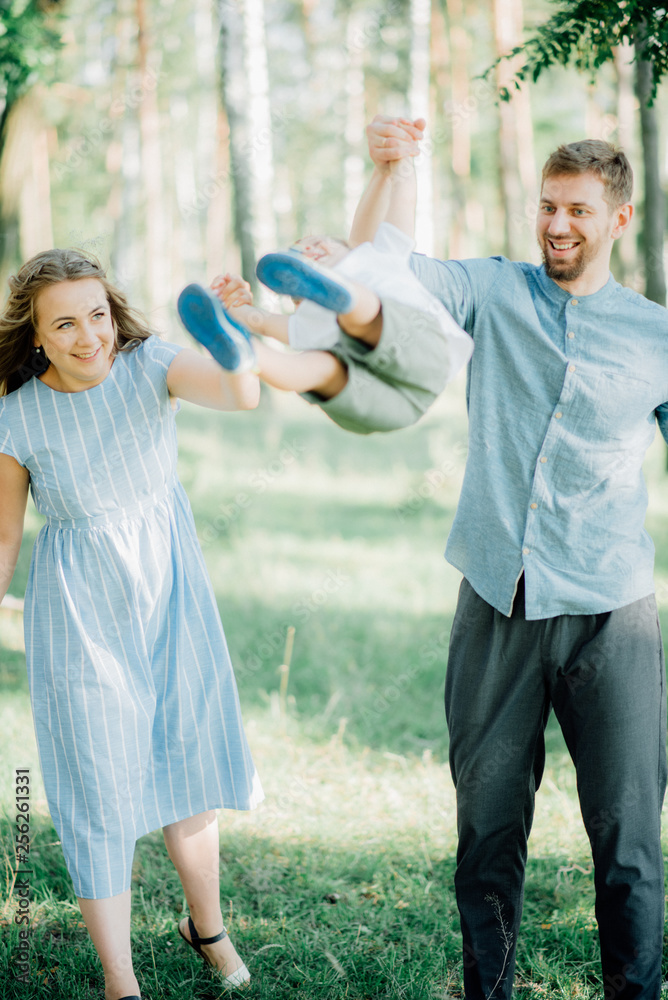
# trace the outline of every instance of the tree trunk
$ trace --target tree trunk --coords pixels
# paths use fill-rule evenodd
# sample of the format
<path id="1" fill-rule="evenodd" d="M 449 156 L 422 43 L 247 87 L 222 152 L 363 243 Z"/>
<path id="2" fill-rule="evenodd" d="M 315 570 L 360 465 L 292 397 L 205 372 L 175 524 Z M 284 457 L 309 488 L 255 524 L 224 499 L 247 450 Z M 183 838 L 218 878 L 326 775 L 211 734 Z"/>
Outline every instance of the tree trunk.
<path id="1" fill-rule="evenodd" d="M 244 0 L 242 8 L 225 0 L 219 0 L 222 94 L 230 132 L 230 161 L 234 192 L 234 227 L 241 254 L 242 275 L 250 283 L 256 296 L 260 291 L 255 275 L 256 253 L 275 248 L 276 234 L 272 195 L 273 183 L 272 127 L 268 96 L 268 81 L 263 4 L 262 0 Z"/>
<path id="2" fill-rule="evenodd" d="M 43 250 L 50 249 L 53 245 L 49 164 L 48 134 L 40 113 L 40 98 L 31 93 L 16 102 L 7 126 L 0 180 L 0 224 L 2 228 L 2 246 L 0 250 L 0 268 L 3 274 L 24 260 Z"/>
<path id="3" fill-rule="evenodd" d="M 344 161 L 344 198 L 345 232 L 349 232 L 355 212 L 364 188 L 364 170 L 365 162 L 363 154 L 366 119 L 365 109 L 364 48 L 359 39 L 364 37 L 365 20 L 367 15 L 362 9 L 353 7 L 349 10 L 346 27 L 346 56 L 347 64 L 345 74 L 346 112 L 345 135 L 346 145 L 346 155 Z"/>
<path id="4" fill-rule="evenodd" d="M 117 7 L 115 63 L 112 79 L 112 116 L 120 121 L 115 136 L 108 150 L 107 161 L 111 180 L 109 197 L 112 217 L 115 221 L 111 258 L 113 279 L 132 301 L 143 301 L 145 290 L 141 287 L 142 261 L 136 236 L 136 223 L 141 211 L 140 202 L 140 138 L 135 103 L 131 96 L 136 70 L 136 53 L 134 45 L 136 26 L 133 0 L 119 0 Z"/>
<path id="5" fill-rule="evenodd" d="M 250 161 L 250 134 L 246 98 L 247 76 L 244 46 L 244 28 L 242 14 L 236 5 L 219 0 L 221 67 L 222 100 L 229 126 L 230 163 L 233 186 L 233 212 L 235 236 L 240 250 L 242 275 L 251 285 L 255 294 L 258 286 L 255 276 L 255 250 L 253 216 L 253 188 Z"/>
<path id="6" fill-rule="evenodd" d="M 536 192 L 536 170 L 533 152 L 533 132 L 528 87 L 519 90 L 511 89 L 511 81 L 523 59 L 520 55 L 512 60 L 505 60 L 497 66 L 497 84 L 510 90 L 512 96 L 509 102 L 499 101 L 499 178 L 501 201 L 503 209 L 504 253 L 510 259 L 524 259 L 528 255 L 533 226 L 533 208 Z M 523 31 L 523 11 L 522 0 L 494 0 L 494 24 L 497 56 L 505 55 L 521 43 Z"/>
<path id="7" fill-rule="evenodd" d="M 247 93 L 249 99 L 247 108 L 252 138 L 251 167 L 253 176 L 254 228 L 257 250 L 260 255 L 276 248 L 276 224 L 273 204 L 274 194 L 273 129 L 269 93 L 268 61 L 266 44 L 264 0 L 244 0 L 244 26 L 247 66 L 248 70 Z"/>
<path id="8" fill-rule="evenodd" d="M 160 144 L 160 119 L 158 103 L 156 67 L 150 65 L 149 44 L 145 0 L 135 0 L 135 9 L 138 32 L 138 59 L 139 79 L 138 84 L 141 94 L 141 99 L 138 104 L 139 124 L 141 139 L 141 162 L 144 192 L 146 235 L 145 249 L 146 269 L 146 288 L 149 313 L 153 314 L 155 310 L 164 305 L 165 290 L 170 287 L 170 266 L 168 234 L 166 230 L 161 149 Z M 152 315 L 152 320 L 155 324 L 156 317 Z"/>
<path id="9" fill-rule="evenodd" d="M 452 171 L 453 175 L 452 202 L 453 209 L 450 244 L 450 257 L 463 258 L 472 255 L 473 247 L 469 237 L 467 211 L 469 207 L 471 163 L 471 118 L 477 107 L 477 98 L 470 93 L 470 73 L 469 60 L 470 38 L 463 24 L 464 12 L 462 0 L 440 0 L 449 32 L 449 48 L 452 56 L 451 75 L 451 98 L 445 105 L 446 119 L 451 126 Z"/>
<path id="10" fill-rule="evenodd" d="M 636 94 L 640 107 L 641 128 L 644 174 L 644 211 L 642 239 L 645 279 L 645 296 L 662 305 L 666 305 L 666 282 L 663 261 L 663 253 L 665 206 L 660 174 L 659 143 L 659 130 L 655 106 L 649 106 L 652 74 L 652 63 L 641 58 L 645 39 L 639 38 L 636 43 L 637 56 L 636 71 Z"/>
<path id="11" fill-rule="evenodd" d="M 637 159 L 635 128 L 635 98 L 633 80 L 633 67 L 634 47 L 627 43 L 615 48 L 614 59 L 617 81 L 617 141 L 632 163 Z M 636 256 L 634 240 L 631 234 L 627 233 L 621 239 L 616 241 L 613 248 L 613 274 L 623 284 L 627 283 L 636 270 Z"/>
<path id="12" fill-rule="evenodd" d="M 12 115 L 9 114 L 9 106 L 4 107 L 0 147 L 0 279 L 3 289 L 8 274 L 20 261 L 19 210 L 20 186 L 18 179 L 16 158 L 12 154 L 15 133 L 17 141 L 21 131 L 19 120 L 20 116 L 20 100 L 16 105 L 12 105 Z"/>
<path id="13" fill-rule="evenodd" d="M 430 120 L 430 70 L 431 0 L 411 0 L 411 35 L 409 104 L 411 118 L 423 117 Z M 423 151 L 416 161 L 417 185 L 417 197 L 415 234 L 418 250 L 429 255 L 433 254 L 434 235 L 432 169 L 434 156 Z"/>
<path id="14" fill-rule="evenodd" d="M 433 161 L 432 177 L 434 201 L 434 256 L 445 260 L 449 255 L 451 220 L 453 211 L 452 193 L 451 148 L 447 141 L 440 109 L 444 108 L 451 92 L 451 59 L 446 19 L 444 15 L 443 4 L 439 3 L 432 7 L 432 61 L 434 84 L 435 111 L 433 117 L 436 128 L 435 133 L 439 140 L 433 143 L 432 157 Z"/>

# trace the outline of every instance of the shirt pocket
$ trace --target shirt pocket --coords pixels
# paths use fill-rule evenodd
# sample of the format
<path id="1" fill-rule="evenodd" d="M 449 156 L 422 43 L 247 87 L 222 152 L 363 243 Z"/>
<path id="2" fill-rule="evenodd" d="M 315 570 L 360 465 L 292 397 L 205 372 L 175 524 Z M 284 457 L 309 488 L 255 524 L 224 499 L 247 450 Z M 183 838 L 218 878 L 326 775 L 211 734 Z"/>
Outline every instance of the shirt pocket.
<path id="1" fill-rule="evenodd" d="M 570 475 L 572 486 L 588 493 L 604 493 L 614 487 L 635 494 L 638 488 L 641 467 L 645 452 L 654 435 L 654 393 L 652 385 L 646 380 L 612 371 L 581 373 L 579 389 L 574 398 L 575 417 L 570 458 L 573 464 Z"/>
<path id="2" fill-rule="evenodd" d="M 646 433 L 646 423 L 655 421 L 653 415 L 655 407 L 654 394 L 651 384 L 643 379 L 611 371 L 604 371 L 598 374 L 596 389 L 591 400 L 592 406 L 589 416 L 594 437 L 605 448 L 629 446 L 636 442 L 639 432 Z"/>

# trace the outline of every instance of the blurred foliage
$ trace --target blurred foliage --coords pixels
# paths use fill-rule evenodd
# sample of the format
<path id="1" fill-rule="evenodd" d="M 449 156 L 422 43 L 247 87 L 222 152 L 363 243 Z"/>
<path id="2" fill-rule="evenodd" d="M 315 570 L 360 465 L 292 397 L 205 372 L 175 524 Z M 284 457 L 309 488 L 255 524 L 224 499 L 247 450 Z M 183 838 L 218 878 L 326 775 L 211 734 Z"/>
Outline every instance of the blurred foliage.
<path id="1" fill-rule="evenodd" d="M 592 82 L 596 81 L 596 72 L 603 64 L 614 60 L 615 48 L 625 42 L 632 44 L 642 41 L 644 59 L 651 62 L 653 66 L 651 100 L 656 98 L 658 86 L 668 70 L 668 10 L 663 0 L 627 0 L 623 5 L 613 0 L 557 0 L 561 7 L 521 45 L 516 47 L 505 59 L 521 54 L 527 59 L 516 74 L 515 85 L 518 89 L 523 81 L 530 79 L 535 83 L 545 70 L 556 64 L 573 65 L 579 70 L 591 73 Z M 504 87 L 502 97 L 508 100 L 512 94 Z"/>
<path id="2" fill-rule="evenodd" d="M 72 0 L 56 5 L 60 43 L 54 40 L 55 27 L 35 0 L 2 7 L 0 58 L 24 60 L 23 86 L 39 78 L 27 71 L 32 60 L 49 86 L 35 86 L 30 104 L 48 138 L 52 235 L 53 245 L 83 245 L 111 264 L 113 277 L 140 307 L 154 309 L 154 322 L 164 333 L 174 333 L 174 296 L 186 281 L 209 279 L 219 270 L 239 270 L 239 250 L 233 222 L 234 192 L 230 177 L 229 124 L 222 109 L 217 0 L 146 0 L 147 73 L 140 72 L 135 0 Z M 370 168 L 359 107 L 368 122 L 376 113 L 408 115 L 411 78 L 411 4 L 403 0 L 264 0 L 264 39 L 269 80 L 270 129 L 251 131 L 254 156 L 271 152 L 270 185 L 278 246 L 310 231 L 346 235 L 352 180 L 362 182 Z M 431 78 L 429 107 L 421 110 L 429 120 L 428 153 L 431 162 L 435 256 L 480 256 L 500 251 L 505 220 L 499 181 L 497 86 L 493 79 L 479 77 L 497 56 L 491 0 L 447 4 L 433 0 L 431 11 Z M 556 58 L 529 91 L 534 153 L 537 164 L 559 144 L 589 135 L 617 136 L 618 82 L 613 64 L 598 65 L 595 85 Z M 161 176 L 157 178 L 165 232 L 164 301 L 150 303 L 146 293 L 147 171 L 141 118 L 148 94 L 155 98 Z M 620 11 L 649 10 L 648 4 L 570 3 L 569 9 L 601 10 L 604 24 L 579 43 L 564 17 L 564 47 L 570 38 L 583 60 L 595 36 L 610 47 L 615 43 L 614 24 L 624 24 Z M 528 192 L 514 222 L 525 259 L 534 259 L 534 202 Z M 527 37 L 538 36 L 553 7 L 547 0 L 523 0 Z M 11 243 L 12 260 L 0 260 L 0 279 L 36 248 L 23 237 Z M 623 282 L 642 288 L 638 262 L 626 261 Z M 362 93 L 351 96 L 351 62 L 361 67 Z M 27 21 L 27 43 L 20 42 L 14 26 L 18 10 Z M 666 97 L 661 87 L 656 95 L 660 127 L 664 129 Z M 32 155 L 27 142 L 12 178 L 21 180 L 25 157 Z M 24 191 L 14 202 L 37 206 L 37 197 Z M 458 173 L 452 162 L 466 149 L 466 170 Z M 640 167 L 638 150 L 630 149 L 633 166 Z M 658 6 L 653 24 L 663 29 Z M 664 43 L 659 59 L 668 59 Z M 38 30 L 47 32 L 39 45 Z"/>
<path id="3" fill-rule="evenodd" d="M 55 55 L 62 43 L 56 20 L 61 3 L 41 0 L 2 0 L 0 7 L 0 148 L 9 111 L 16 101 L 44 72 L 47 67 L 53 66 Z"/>

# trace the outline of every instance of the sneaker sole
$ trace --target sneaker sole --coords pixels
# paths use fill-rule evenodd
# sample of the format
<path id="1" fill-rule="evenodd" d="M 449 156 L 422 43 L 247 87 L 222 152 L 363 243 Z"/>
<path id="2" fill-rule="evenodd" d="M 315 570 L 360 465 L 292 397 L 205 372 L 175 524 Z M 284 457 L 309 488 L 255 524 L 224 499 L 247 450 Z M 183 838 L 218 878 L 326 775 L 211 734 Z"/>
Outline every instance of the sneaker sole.
<path id="1" fill-rule="evenodd" d="M 317 269 L 298 255 L 290 253 L 272 253 L 261 258 L 257 265 L 256 273 L 259 280 L 275 292 L 312 301 L 336 313 L 346 313 L 353 307 L 353 298 L 347 288 Z"/>
<path id="2" fill-rule="evenodd" d="M 215 295 L 199 284 L 190 284 L 182 291 L 177 302 L 177 309 L 182 322 L 190 334 L 203 346 L 226 371 L 239 372 L 251 369 L 255 363 L 255 355 L 247 332 L 228 315 Z"/>

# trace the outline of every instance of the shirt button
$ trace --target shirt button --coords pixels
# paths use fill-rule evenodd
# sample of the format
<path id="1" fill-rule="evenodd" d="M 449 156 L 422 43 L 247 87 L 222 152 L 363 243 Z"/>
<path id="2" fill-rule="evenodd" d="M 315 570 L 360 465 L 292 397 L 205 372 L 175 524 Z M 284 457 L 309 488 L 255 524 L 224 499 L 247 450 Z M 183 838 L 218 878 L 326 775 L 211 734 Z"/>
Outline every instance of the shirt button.
<path id="1" fill-rule="evenodd" d="M 541 456 L 540 461 L 543 464 L 547 462 L 547 457 L 545 456 Z"/>
<path id="2" fill-rule="evenodd" d="M 523 554 L 530 554 L 531 551 L 530 548 L 526 547 L 524 548 L 523 549 Z"/>
<path id="3" fill-rule="evenodd" d="M 555 414 L 555 419 L 561 419 L 563 415 L 561 411 L 560 411 Z"/>
<path id="4" fill-rule="evenodd" d="M 535 503 L 531 503 L 530 506 L 530 508 L 534 510 L 537 509 L 537 504 Z"/>
<path id="5" fill-rule="evenodd" d="M 574 306 L 578 304 L 578 299 L 574 298 L 570 300 L 570 304 Z"/>
<path id="6" fill-rule="evenodd" d="M 567 336 L 569 339 L 573 339 L 575 337 L 575 333 L 573 331 L 569 331 L 567 335 Z"/>
<path id="7" fill-rule="evenodd" d="M 569 365 L 568 370 L 570 372 L 574 372 L 576 369 L 575 365 Z"/>

